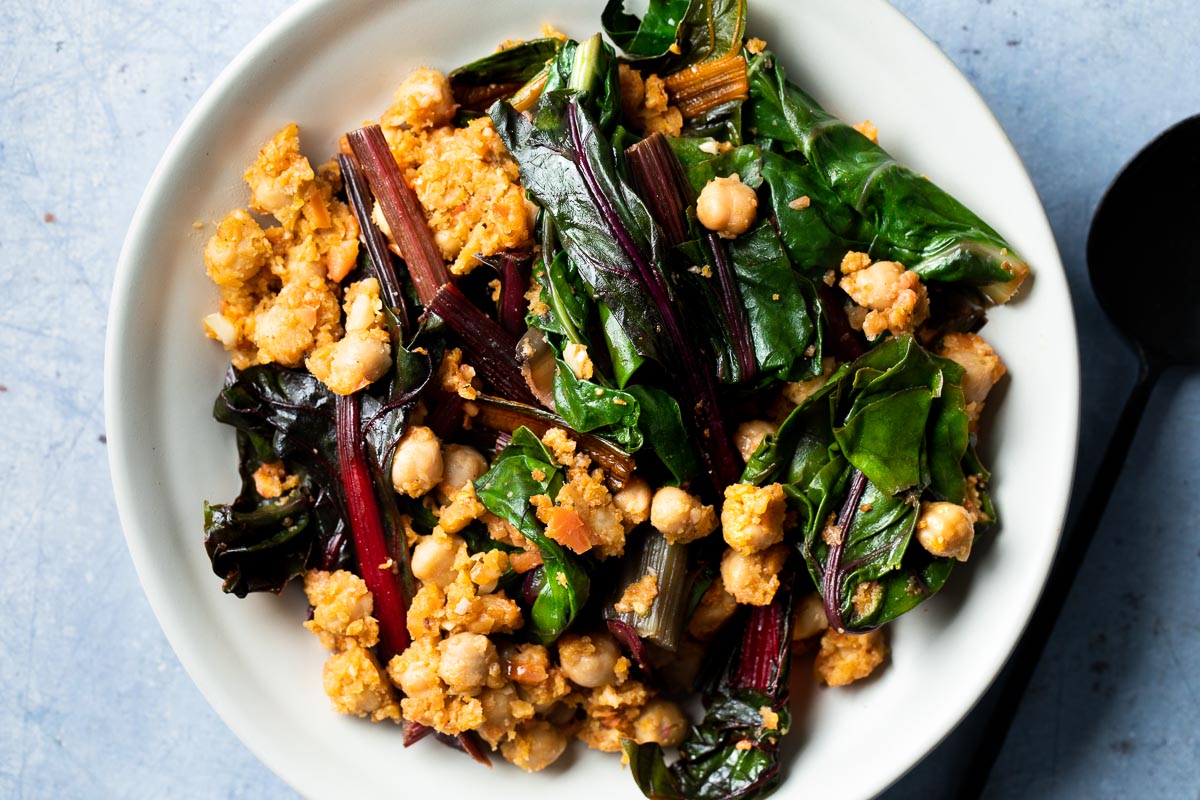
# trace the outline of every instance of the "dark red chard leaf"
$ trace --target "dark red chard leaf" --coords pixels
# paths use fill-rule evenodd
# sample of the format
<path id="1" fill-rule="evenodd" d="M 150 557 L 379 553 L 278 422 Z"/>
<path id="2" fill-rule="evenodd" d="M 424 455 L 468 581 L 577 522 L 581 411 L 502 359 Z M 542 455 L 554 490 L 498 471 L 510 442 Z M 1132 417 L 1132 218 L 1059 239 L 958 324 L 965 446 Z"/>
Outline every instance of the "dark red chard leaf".
<path id="1" fill-rule="evenodd" d="M 421 303 L 427 305 L 438 288 L 450 281 L 450 276 L 430 231 L 422 208 L 415 194 L 405 181 L 379 126 L 372 125 L 346 134 L 347 139 L 377 201 L 391 234 L 401 251 Z"/>
<path id="2" fill-rule="evenodd" d="M 693 230 L 686 211 L 696 203 L 695 192 L 686 177 L 679 159 L 663 134 L 655 133 L 625 150 L 626 161 L 634 186 L 655 220 L 663 230 L 667 243 L 674 248 L 700 235 L 720 288 L 716 293 L 723 319 L 717 321 L 728 333 L 730 349 L 738 361 L 738 375 L 741 382 L 753 381 L 757 370 L 754 345 L 746 312 L 724 242 L 712 231 Z"/>
<path id="3" fill-rule="evenodd" d="M 705 367 L 694 336 L 688 335 L 672 289 L 661 270 L 667 248 L 663 233 L 633 189 L 620 177 L 614 150 L 572 92 L 555 91 L 544 94 L 532 112 L 532 121 L 502 102 L 490 111 L 499 134 L 520 166 L 523 185 L 554 219 L 559 238 L 571 262 L 595 298 L 606 305 L 639 355 L 661 362 L 686 399 L 680 405 L 691 420 L 694 438 L 717 492 L 736 479 L 741 466 L 720 413 L 713 370 Z"/>
<path id="4" fill-rule="evenodd" d="M 830 624 L 835 630 L 842 631 L 846 628 L 841 615 L 842 579 L 845 573 L 842 564 L 845 543 L 867 483 L 867 478 L 861 471 L 854 469 L 847 495 L 836 520 L 835 527 L 826 538 L 829 543 L 829 551 L 825 566 L 821 589 L 826 615 Z"/>
<path id="5" fill-rule="evenodd" d="M 476 256 L 477 260 L 495 269 L 499 276 L 500 290 L 497 302 L 497 317 L 500 324 L 508 333 L 519 339 L 526 331 L 525 317 L 528 304 L 525 296 L 528 290 L 532 265 L 532 254 L 525 252 L 513 252 L 509 251 L 492 256 Z"/>
<path id="6" fill-rule="evenodd" d="M 341 479 L 361 576 L 372 594 L 374 606 L 373 614 L 379 622 L 381 660 L 385 663 L 405 650 L 409 643 L 406 619 L 406 602 L 401 593 L 385 533 L 360 427 L 361 399 L 359 395 L 337 396 L 337 441 Z"/>
<path id="7" fill-rule="evenodd" d="M 392 253 L 388 248 L 386 237 L 374 222 L 371 215 L 373 200 L 367 180 L 354 156 L 339 153 L 338 160 L 346 193 L 360 229 L 360 239 L 367 249 L 370 259 L 369 272 L 380 281 L 382 299 L 395 321 L 393 343 L 407 340 L 409 325 L 409 316 L 402 287 L 394 266 Z"/>
<path id="8" fill-rule="evenodd" d="M 446 283 L 426 303 L 427 311 L 438 315 L 457 335 L 463 347 L 467 360 L 501 396 L 524 403 L 532 404 L 536 403 L 521 372 L 517 356 L 517 338 L 485 314 L 452 284 Z"/>

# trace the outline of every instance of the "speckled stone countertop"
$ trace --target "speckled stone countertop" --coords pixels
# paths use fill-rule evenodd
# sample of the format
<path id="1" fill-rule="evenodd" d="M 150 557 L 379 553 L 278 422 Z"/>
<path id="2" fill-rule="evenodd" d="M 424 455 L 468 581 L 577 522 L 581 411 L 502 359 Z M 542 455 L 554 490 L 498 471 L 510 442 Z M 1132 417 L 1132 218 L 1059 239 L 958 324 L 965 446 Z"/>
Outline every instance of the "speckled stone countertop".
<path id="1" fill-rule="evenodd" d="M 0 798 L 255 798 L 295 796 L 227 730 L 184 674 L 143 597 L 122 537 L 108 479 L 101 390 L 105 318 L 116 258 L 136 202 L 168 140 L 209 81 L 288 2 L 216 0 L 189 10 L 149 0 L 7 0 L 0 9 L 0 326 L 0 620 Z M 1116 495 L 996 767 L 988 797 L 1200 798 L 1200 529 L 1199 374 L 1169 373 L 1154 396 Z M 1081 335 L 1084 392 L 1079 486 L 1089 479 L 1133 373 L 1134 359 L 1109 329 L 1088 288 L 1083 252 L 1089 218 L 1104 188 L 1122 164 L 1159 130 L 1200 110 L 1200 19 L 1193 0 L 895 0 L 897 6 L 933 37 L 975 83 L 1012 138 L 1045 201 L 1069 275 Z M 945 797 L 976 742 L 978 711 L 885 796 L 890 798 Z M 1152 280 L 1153 264 L 1130 265 L 1131 277 Z"/>

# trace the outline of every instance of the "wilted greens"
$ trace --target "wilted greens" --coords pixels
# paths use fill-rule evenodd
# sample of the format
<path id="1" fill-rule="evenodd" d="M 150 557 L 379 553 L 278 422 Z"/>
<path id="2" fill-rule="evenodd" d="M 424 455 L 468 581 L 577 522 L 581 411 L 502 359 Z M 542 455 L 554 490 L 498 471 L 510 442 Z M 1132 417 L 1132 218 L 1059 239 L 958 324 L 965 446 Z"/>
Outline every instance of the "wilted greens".
<path id="1" fill-rule="evenodd" d="M 956 516 L 968 538 L 984 534 L 997 518 L 977 444 L 982 396 L 1004 370 L 986 343 L 960 334 L 982 327 L 987 309 L 1010 298 L 1029 268 L 1000 234 L 935 185 L 821 107 L 758 41 L 748 40 L 746 0 L 651 0 L 640 17 L 609 0 L 599 21 L 608 37 L 514 41 L 449 73 L 452 103 L 438 77 L 420 72 L 441 121 L 398 122 L 402 109 L 347 135 L 336 169 L 293 198 L 308 227 L 361 237 L 364 253 L 338 281 L 332 253 L 318 252 L 326 306 L 354 282 L 378 280 L 379 304 L 346 310 L 319 333 L 343 343 L 369 319 L 375 350 L 349 351 L 344 363 L 379 365 L 360 390 L 337 396 L 309 371 L 268 362 L 229 371 L 213 417 L 235 429 L 241 490 L 230 504 L 205 504 L 205 547 L 226 592 L 279 591 L 311 570 L 348 570 L 366 584 L 380 639 L 364 643 L 392 700 L 405 690 L 404 745 L 434 731 L 483 762 L 487 746 L 533 770 L 531 737 L 576 735 L 612 750 L 620 739 L 637 785 L 651 799 L 764 799 L 783 781 L 782 742 L 800 709 L 789 706 L 794 607 L 802 602 L 840 635 L 867 635 L 938 593 L 965 552 L 930 539 L 931 503 Z M 501 170 L 523 226 L 500 248 L 473 234 L 451 273 L 442 252 L 461 232 L 473 187 L 445 186 L 448 207 L 433 211 L 429 175 L 414 176 L 408 152 L 493 132 L 489 154 L 447 148 L 467 171 Z M 283 278 L 277 262 L 308 254 L 306 231 L 274 229 L 264 238 L 272 252 L 259 280 L 269 295 Z M 460 646 L 482 650 L 488 673 L 481 683 L 446 653 Z M 595 681 L 567 668 L 573 647 L 606 667 Z M 323 222 L 319 205 L 344 199 L 358 224 Z M 705 716 L 687 727 L 675 702 L 700 691 Z M 339 657 L 358 656 L 348 627 L 331 639 Z M 871 269 L 869 291 L 855 292 L 855 269 Z M 439 660 L 407 665 L 405 652 Z M 314 598 L 313 627 L 328 611 Z"/>

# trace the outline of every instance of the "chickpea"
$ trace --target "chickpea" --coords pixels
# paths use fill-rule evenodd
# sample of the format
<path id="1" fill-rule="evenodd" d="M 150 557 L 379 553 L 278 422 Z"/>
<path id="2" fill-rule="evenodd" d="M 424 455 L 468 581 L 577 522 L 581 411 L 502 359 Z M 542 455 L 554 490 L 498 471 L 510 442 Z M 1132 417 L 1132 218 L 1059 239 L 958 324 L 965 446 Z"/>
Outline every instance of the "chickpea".
<path id="1" fill-rule="evenodd" d="M 1006 374 L 1006 368 L 992 347 L 978 334 L 953 332 L 944 335 L 938 354 L 951 359 L 964 367 L 962 387 L 971 430 L 975 429 L 987 396 L 993 387 Z"/>
<path id="2" fill-rule="evenodd" d="M 438 644 L 440 656 L 437 676 L 453 690 L 459 692 L 474 692 L 500 675 L 499 657 L 496 648 L 486 635 L 465 632 L 451 635 Z"/>
<path id="3" fill-rule="evenodd" d="M 439 441 L 436 435 L 428 427 L 414 426 L 409 428 L 399 442 L 393 460 L 391 477 L 394 489 L 399 493 L 415 498 L 425 494 L 442 480 L 444 465 Z"/>
<path id="4" fill-rule="evenodd" d="M 647 703 L 633 724 L 634 739 L 640 744 L 657 743 L 666 747 L 677 745 L 684 739 L 688 728 L 688 721 L 677 704 L 668 700 L 656 699 Z"/>
<path id="5" fill-rule="evenodd" d="M 454 496 L 468 484 L 472 483 L 486 472 L 488 467 L 486 458 L 477 450 L 469 446 L 458 444 L 448 444 L 442 448 L 443 473 L 441 482 L 437 486 L 438 499 L 443 503 L 453 502 Z"/>
<path id="6" fill-rule="evenodd" d="M 514 727 L 517 721 L 514 705 L 519 703 L 514 687 L 507 684 L 498 689 L 486 689 L 479 695 L 485 722 L 476 730 L 488 743 L 494 746 Z M 532 715 L 532 708 L 527 711 Z"/>
<path id="7" fill-rule="evenodd" d="M 726 591 L 733 595 L 739 603 L 751 605 L 766 605 L 771 602 L 780 584 L 778 574 L 787 560 L 788 545 L 781 543 L 759 552 L 747 556 L 731 548 L 726 551 L 721 561 L 720 570 Z"/>
<path id="8" fill-rule="evenodd" d="M 974 533 L 971 515 L 963 506 L 947 502 L 923 502 L 916 528 L 916 535 L 919 542 L 927 551 L 936 556 L 954 558 L 960 561 L 967 561 L 971 551 Z"/>
<path id="9" fill-rule="evenodd" d="M 650 520 L 653 527 L 661 532 L 670 543 L 687 543 L 706 536 L 717 528 L 717 516 L 712 506 L 702 504 L 699 498 L 675 487 L 661 487 L 653 496 L 650 513 Z"/>
<path id="10" fill-rule="evenodd" d="M 207 273 L 214 282 L 223 287 L 238 287 L 251 278 L 267 263 L 271 253 L 271 246 L 260 226 L 246 210 L 238 209 L 229 213 L 219 224 L 215 234 L 206 245 L 204 252 Z"/>
<path id="11" fill-rule="evenodd" d="M 442 72 L 423 67 L 412 71 L 395 92 L 395 102 L 391 110 L 398 112 L 404 122 L 415 128 L 433 127 L 450 121 L 457 108 L 448 79 Z"/>
<path id="12" fill-rule="evenodd" d="M 619 647 L 612 637 L 602 632 L 588 635 L 568 634 L 559 639 L 558 650 L 560 665 L 564 675 L 576 684 L 588 688 L 595 688 L 613 683 L 616 679 L 615 667 L 620 655 Z"/>
<path id="13" fill-rule="evenodd" d="M 719 177 L 707 183 L 701 192 L 697 202 L 697 217 L 703 225 L 723 238 L 734 238 L 748 230 L 755 220 L 757 207 L 757 198 L 754 190 L 742 183 L 738 174 L 723 178 Z"/>
<path id="14" fill-rule="evenodd" d="M 763 440 L 768 434 L 773 434 L 778 430 L 778 426 L 773 423 L 763 420 L 752 420 L 740 424 L 734 432 L 734 443 L 744 461 L 748 462 Z"/>
<path id="15" fill-rule="evenodd" d="M 738 483 L 729 485 L 725 490 L 721 516 L 722 531 L 726 542 L 737 551 L 746 555 L 758 552 L 782 541 L 784 533 L 783 527 L 786 508 L 785 495 L 781 484 L 775 483 L 760 487 L 749 484 Z"/>
<path id="16" fill-rule="evenodd" d="M 594 365 L 588 353 L 587 346 L 573 342 L 566 345 L 563 352 L 563 359 L 576 378 L 582 380 L 590 380 L 594 374 Z"/>
<path id="17" fill-rule="evenodd" d="M 793 641 L 799 641 L 816 635 L 829 627 L 828 620 L 824 608 L 823 601 L 819 593 L 813 592 L 805 596 L 796 604 L 793 614 L 794 623 L 793 628 Z"/>
<path id="18" fill-rule="evenodd" d="M 705 641 L 711 639 L 737 611 L 737 601 L 725 588 L 722 578 L 718 575 L 699 600 L 696 609 L 688 623 L 688 633 L 700 640 Z"/>
<path id="19" fill-rule="evenodd" d="M 393 657 L 387 668 L 387 672 L 392 681 L 409 697 L 415 697 L 430 691 L 440 690 L 441 681 L 438 675 L 438 654 L 434 640 L 428 638 L 415 640 L 402 654 Z"/>
<path id="20" fill-rule="evenodd" d="M 386 374 L 392 363 L 390 345 L 384 333 L 376 334 L 363 330 L 351 330 L 341 340 L 331 345 L 331 355 L 327 367 L 315 365 L 316 358 L 310 359 L 308 363 L 310 370 L 336 394 L 349 395 L 364 388 Z"/>
<path id="21" fill-rule="evenodd" d="M 564 734 L 545 721 L 539 720 L 524 725 L 516 731 L 514 737 L 501 744 L 501 754 L 513 764 L 528 772 L 540 771 L 558 759 L 566 748 L 567 740 Z"/>
<path id="22" fill-rule="evenodd" d="M 410 563 L 413 574 L 421 581 L 434 584 L 443 589 L 456 580 L 455 562 L 461 543 L 460 539 L 439 532 L 435 530 L 434 534 L 421 538 L 412 551 Z"/>
<path id="23" fill-rule="evenodd" d="M 636 477 L 630 480 L 618 491 L 613 496 L 613 503 L 621 513 L 624 527 L 628 531 L 641 524 L 649 518 L 651 505 L 652 493 L 648 484 L 644 479 Z"/>

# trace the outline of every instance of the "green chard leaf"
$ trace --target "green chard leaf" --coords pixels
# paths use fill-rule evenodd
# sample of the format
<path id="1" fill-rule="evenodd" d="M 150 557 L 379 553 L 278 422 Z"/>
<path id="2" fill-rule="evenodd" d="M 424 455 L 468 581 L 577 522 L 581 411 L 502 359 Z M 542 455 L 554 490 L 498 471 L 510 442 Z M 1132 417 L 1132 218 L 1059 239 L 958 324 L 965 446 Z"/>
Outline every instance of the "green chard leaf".
<path id="1" fill-rule="evenodd" d="M 961 386 L 962 367 L 926 353 L 910 335 L 888 340 L 833 373 L 819 389 L 791 413 L 775 434 L 767 436 L 748 462 L 742 480 L 757 484 L 782 482 L 804 537 L 799 546 L 812 578 L 824 595 L 828 614 L 849 630 L 868 630 L 905 613 L 941 588 L 953 567 L 954 560 L 934 557 L 911 542 L 923 497 L 961 503 L 967 495 L 969 474 L 986 481 L 986 473 L 970 451 Z M 848 522 L 840 534 L 828 537 L 826 527 L 839 509 Z M 989 516 L 990 497 L 981 491 L 980 502 Z M 848 506 L 855 484 L 861 493 Z"/>
<path id="2" fill-rule="evenodd" d="M 749 70 L 751 99 L 746 105 L 746 124 L 761 138 L 801 152 L 832 192 L 867 221 L 874 233 L 872 252 L 903 263 L 927 281 L 964 282 L 981 285 L 1010 286 L 1010 295 L 1029 268 L 1005 240 L 971 211 L 926 178 L 895 161 L 884 149 L 823 109 L 812 98 L 785 78 L 784 71 L 768 50 L 753 58 Z"/>
<path id="3" fill-rule="evenodd" d="M 597 127 L 607 134 L 612 134 L 620 116 L 620 92 L 618 74 L 618 63 L 613 50 L 598 34 L 581 42 L 569 41 L 563 44 L 551 65 L 548 79 L 544 88 L 543 93 L 566 90 L 579 92 L 580 103 L 591 117 L 597 121 Z"/>
<path id="4" fill-rule="evenodd" d="M 527 617 L 527 628 L 538 643 L 549 644 L 568 628 L 587 601 L 590 581 L 582 560 L 545 535 L 530 499 L 537 495 L 556 496 L 563 483 L 562 471 L 541 441 L 528 428 L 520 427 L 513 433 L 510 443 L 497 456 L 488 472 L 475 482 L 476 491 L 482 504 L 491 512 L 509 522 L 538 547 L 543 559 L 545 578 Z"/>
<path id="5" fill-rule="evenodd" d="M 638 425 L 640 405 L 635 397 L 628 392 L 606 387 L 592 381 L 577 378 L 571 369 L 560 358 L 557 363 L 554 381 L 554 397 L 556 411 L 572 429 L 581 432 L 594 432 L 617 442 L 629 453 L 635 452 L 643 446 L 643 435 Z"/>
<path id="6" fill-rule="evenodd" d="M 609 0 L 601 15 L 602 24 L 606 34 L 623 52 L 627 59 L 634 62 L 665 57 L 677 42 L 679 29 L 692 4 L 692 0 L 651 0 L 643 19 L 624 11 L 624 0 Z"/>
<path id="7" fill-rule="evenodd" d="M 490 54 L 451 71 L 448 76 L 452 88 L 457 93 L 461 87 L 475 87 L 496 84 L 523 84 L 533 78 L 558 52 L 561 42 L 554 38 L 540 38 L 527 41 Z"/>
<path id="8" fill-rule="evenodd" d="M 775 380 L 798 380 L 819 373 L 821 354 L 818 324 L 820 309 L 816 291 L 811 282 L 794 269 L 782 242 L 770 220 L 763 218 L 744 234 L 728 242 L 719 242 L 732 266 L 741 305 L 745 310 L 755 353 L 758 380 L 763 383 Z M 756 188 L 762 185 L 765 153 L 756 146 L 746 145 L 715 155 L 700 149 L 693 140 L 673 138 L 671 145 L 684 167 L 688 180 L 697 194 L 713 179 L 737 174 L 746 185 Z M 737 378 L 728 343 L 716 341 L 712 348 L 723 357 L 726 372 Z M 704 259 L 708 254 L 701 243 L 689 243 L 684 250 L 693 261 Z M 692 277 L 705 293 L 720 291 L 714 280 Z"/>
<path id="9" fill-rule="evenodd" d="M 532 122 L 506 104 L 495 105 L 490 112 L 499 135 L 520 166 L 523 186 L 553 218 L 561 244 L 594 299 L 606 305 L 628 337 L 639 356 L 662 361 L 665 355 L 659 347 L 663 318 L 638 281 L 638 271 L 614 230 L 615 223 L 638 251 L 651 255 L 652 262 L 660 263 L 663 249 L 660 235 L 642 201 L 620 177 L 614 151 L 570 92 L 552 91 L 544 94 L 534 109 Z"/>
<path id="10" fill-rule="evenodd" d="M 745 29 L 746 0 L 651 0 L 643 18 L 624 12 L 624 0 L 609 0 L 601 16 L 605 31 L 624 53 L 626 60 L 667 74 L 690 65 L 740 51 Z"/>
<path id="11" fill-rule="evenodd" d="M 872 235 L 864 219 L 828 188 L 812 166 L 772 152 L 763 151 L 762 177 L 768 188 L 771 212 L 776 220 L 781 238 L 794 267 L 813 280 L 821 280 L 826 271 L 838 268 L 843 257 L 849 251 L 869 252 Z M 807 207 L 793 208 L 791 204 L 803 197 L 808 197 Z"/>
<path id="12" fill-rule="evenodd" d="M 702 466 L 700 459 L 692 445 L 683 422 L 681 411 L 677 401 L 665 391 L 648 385 L 632 385 L 625 390 L 638 402 L 640 409 L 638 423 L 647 449 L 652 450 L 674 479 L 664 481 L 672 486 L 693 480 L 701 474 Z"/>

